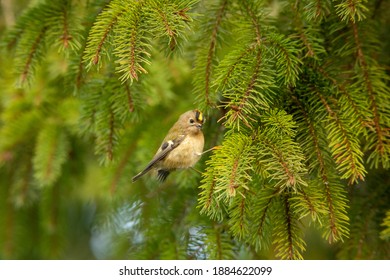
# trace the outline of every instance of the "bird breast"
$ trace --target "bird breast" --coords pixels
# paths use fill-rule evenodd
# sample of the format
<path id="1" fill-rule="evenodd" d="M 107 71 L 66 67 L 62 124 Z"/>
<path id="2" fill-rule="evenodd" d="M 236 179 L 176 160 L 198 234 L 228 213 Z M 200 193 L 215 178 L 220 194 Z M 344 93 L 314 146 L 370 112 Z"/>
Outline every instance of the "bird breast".
<path id="1" fill-rule="evenodd" d="M 164 166 L 169 169 L 176 169 L 189 168 L 195 165 L 200 158 L 203 151 L 204 143 L 204 137 L 202 132 L 195 134 L 191 134 L 186 136 L 183 141 L 164 158 Z"/>

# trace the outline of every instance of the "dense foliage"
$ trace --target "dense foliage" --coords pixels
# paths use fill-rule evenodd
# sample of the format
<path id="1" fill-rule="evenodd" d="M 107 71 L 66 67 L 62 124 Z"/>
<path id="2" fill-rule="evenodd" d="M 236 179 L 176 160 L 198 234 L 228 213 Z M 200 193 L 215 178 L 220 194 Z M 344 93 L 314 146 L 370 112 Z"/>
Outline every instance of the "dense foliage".
<path id="1" fill-rule="evenodd" d="M 39 1 L 2 1 L 2 12 L 17 16 L 1 19 L 0 117 L 0 258 L 55 258 L 204 259 L 264 258 L 281 259 L 323 258 L 389 259 L 390 255 L 390 194 L 388 170 L 390 166 L 390 92 L 389 88 L 390 42 L 389 34 L 390 2 L 385 0 L 212 0 L 100 0 L 94 1 L 43 0 Z M 132 185 L 131 178 L 150 160 L 169 128 L 181 113 L 192 108 L 200 108 L 208 118 L 204 129 L 206 148 L 219 147 L 204 156 L 195 168 L 176 172 L 162 185 L 150 176 Z"/>

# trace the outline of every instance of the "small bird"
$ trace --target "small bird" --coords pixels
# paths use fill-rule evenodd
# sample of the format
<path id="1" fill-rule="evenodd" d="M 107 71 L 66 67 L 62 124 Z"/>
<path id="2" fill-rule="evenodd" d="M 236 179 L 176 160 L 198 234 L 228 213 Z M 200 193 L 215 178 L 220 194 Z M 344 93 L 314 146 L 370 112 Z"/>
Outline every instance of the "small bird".
<path id="1" fill-rule="evenodd" d="M 204 146 L 204 136 L 201 129 L 205 121 L 203 114 L 198 110 L 192 110 L 186 112 L 180 116 L 177 122 L 172 126 L 157 152 L 153 158 L 143 170 L 132 178 L 132 182 L 134 182 L 152 169 L 157 170 L 157 177 L 159 181 L 163 182 L 172 170 L 189 168 L 194 166 L 200 158 L 202 154 Z"/>

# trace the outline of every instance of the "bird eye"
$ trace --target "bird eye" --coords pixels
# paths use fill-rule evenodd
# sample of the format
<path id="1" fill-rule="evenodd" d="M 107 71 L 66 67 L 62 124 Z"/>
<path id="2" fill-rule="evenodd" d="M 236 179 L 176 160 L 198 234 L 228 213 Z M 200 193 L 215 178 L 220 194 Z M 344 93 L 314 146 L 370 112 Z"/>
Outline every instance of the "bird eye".
<path id="1" fill-rule="evenodd" d="M 195 122 L 194 119 L 191 119 L 188 121 L 192 124 Z"/>

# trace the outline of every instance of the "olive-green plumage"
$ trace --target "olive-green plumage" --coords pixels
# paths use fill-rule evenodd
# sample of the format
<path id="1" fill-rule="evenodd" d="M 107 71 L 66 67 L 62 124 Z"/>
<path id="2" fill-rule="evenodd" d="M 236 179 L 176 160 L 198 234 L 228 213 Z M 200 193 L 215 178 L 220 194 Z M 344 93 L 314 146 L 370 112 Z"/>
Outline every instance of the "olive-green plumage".
<path id="1" fill-rule="evenodd" d="M 157 152 L 153 158 L 143 170 L 132 178 L 133 183 L 135 181 L 152 169 L 157 170 L 157 176 L 160 181 L 164 181 L 171 171 L 178 169 L 181 169 L 193 167 L 197 162 L 202 154 L 204 145 L 204 137 L 201 130 L 205 120 L 203 114 L 198 110 L 192 110 L 186 112 L 180 116 L 177 122 L 172 126 Z"/>

